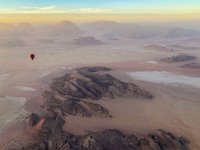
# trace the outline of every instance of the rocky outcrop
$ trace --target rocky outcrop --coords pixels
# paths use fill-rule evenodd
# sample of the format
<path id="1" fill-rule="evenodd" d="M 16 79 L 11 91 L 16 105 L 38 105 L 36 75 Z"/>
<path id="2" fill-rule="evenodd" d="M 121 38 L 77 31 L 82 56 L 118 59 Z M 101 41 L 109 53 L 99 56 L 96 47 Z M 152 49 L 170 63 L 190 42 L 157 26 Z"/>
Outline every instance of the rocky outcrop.
<path id="1" fill-rule="evenodd" d="M 102 98 L 103 97 L 115 98 L 116 97 L 132 97 L 145 98 L 149 99 L 153 98 L 153 95 L 136 85 L 132 83 L 126 83 L 119 80 L 115 78 L 111 75 L 107 73 L 103 73 L 98 71 L 108 71 L 109 69 L 101 67 L 97 68 L 87 68 L 83 67 L 85 68 L 80 68 L 71 73 L 66 74 L 63 76 L 55 79 L 51 85 L 50 87 L 52 91 L 54 91 L 60 94 L 61 95 L 69 95 L 73 97 L 85 99 L 87 98 L 89 99 L 98 100 Z"/>
<path id="2" fill-rule="evenodd" d="M 181 67 L 183 68 L 196 69 L 200 69 L 200 63 L 188 63 L 184 65 Z"/>
<path id="3" fill-rule="evenodd" d="M 173 56 L 162 59 L 163 61 L 168 62 L 181 62 L 193 60 L 197 59 L 197 57 L 189 55 L 181 54 L 182 55 Z"/>
<path id="4" fill-rule="evenodd" d="M 52 111 L 65 115 L 74 115 L 72 116 L 78 115 L 84 117 L 98 116 L 99 117 L 111 117 L 108 110 L 98 104 L 97 104 L 76 98 L 68 96 L 65 97 L 59 96 L 50 91 L 46 91 L 43 95 L 45 108 L 47 111 Z"/>
<path id="5" fill-rule="evenodd" d="M 43 93 L 44 101 L 44 105 L 46 106 L 46 110 L 58 112 L 65 115 L 77 115 L 85 117 L 97 116 L 100 117 L 111 117 L 108 110 L 100 105 L 87 100 L 99 100 L 104 97 L 113 99 L 117 97 L 125 97 L 130 98 L 128 97 L 144 98 L 149 99 L 153 98 L 153 95 L 136 85 L 132 83 L 126 83 L 119 80 L 114 77 L 107 72 L 112 69 L 104 67 L 98 66 L 96 67 L 85 67 L 79 68 L 70 73 L 68 73 L 61 77 L 55 79 L 50 86 L 51 91 L 47 91 Z"/>
<path id="6" fill-rule="evenodd" d="M 31 113 L 26 119 L 27 124 L 31 127 L 35 126 L 38 122 L 39 122 L 40 118 L 37 114 L 33 113 Z"/>
<path id="7" fill-rule="evenodd" d="M 71 133 L 65 133 L 62 129 L 62 125 L 64 124 L 64 120 L 59 115 L 55 114 L 45 114 L 44 121 L 41 127 L 38 131 L 37 140 L 34 142 L 26 144 L 22 149 L 31 150 L 89 150 L 148 150 L 189 150 L 188 146 L 189 142 L 185 137 L 179 137 L 169 132 L 162 130 L 158 130 L 157 132 L 149 134 L 143 137 L 139 137 L 135 135 L 126 135 L 119 130 L 111 129 L 106 130 L 98 132 L 92 132 L 82 136 L 70 134 Z"/>
<path id="8" fill-rule="evenodd" d="M 101 41 L 96 39 L 92 36 L 87 36 L 85 37 L 80 37 L 76 39 L 74 39 L 73 44 L 78 45 L 97 45 L 106 44 L 102 42 Z"/>
<path id="9" fill-rule="evenodd" d="M 94 67 L 85 67 L 77 68 L 76 70 L 79 72 L 85 72 L 83 71 L 88 72 L 101 72 L 102 71 L 107 72 L 113 70 L 111 69 L 106 67 L 100 66 L 96 66 Z"/>
<path id="10" fill-rule="evenodd" d="M 151 150 L 149 149 L 156 150 L 172 150 L 172 149 L 176 150 L 180 149 L 181 150 L 186 150 L 188 149 L 187 144 L 188 144 L 188 140 L 183 137 L 177 137 L 172 134 L 172 133 L 164 131 L 165 130 L 158 130 L 157 133 L 150 134 L 145 137 L 141 137 L 141 138 L 134 135 L 126 135 L 121 132 L 118 130 L 109 129 L 101 132 L 93 133 L 87 135 L 82 138 L 81 143 L 83 149 L 92 150 L 134 150 L 132 149 L 142 150 L 146 149 Z"/>
<path id="11" fill-rule="evenodd" d="M 115 78 L 106 72 L 111 70 L 109 68 L 101 67 L 85 67 L 74 70 L 74 72 L 66 74 L 62 77 L 55 79 L 51 86 L 51 91 L 47 91 L 43 93 L 44 100 L 44 110 L 39 114 L 32 113 L 27 117 L 25 126 L 27 126 L 34 132 L 32 140 L 28 142 L 17 144 L 21 147 L 14 147 L 12 150 L 189 150 L 189 142 L 186 138 L 177 136 L 169 132 L 162 130 L 158 130 L 157 132 L 149 134 L 143 137 L 141 137 L 134 135 L 127 135 L 118 130 L 112 129 L 96 132 L 90 132 L 84 135 L 74 135 L 63 130 L 63 125 L 68 122 L 66 115 L 80 115 L 84 117 L 89 117 L 93 115 L 105 117 L 111 117 L 107 109 L 91 101 L 94 100 L 98 100 L 103 97 L 114 98 L 118 96 L 120 97 L 133 96 L 139 98 L 146 98 L 148 99 L 154 97 L 150 93 L 132 83 L 125 83 Z M 11 150 L 11 149 L 5 147 L 4 150 Z"/>

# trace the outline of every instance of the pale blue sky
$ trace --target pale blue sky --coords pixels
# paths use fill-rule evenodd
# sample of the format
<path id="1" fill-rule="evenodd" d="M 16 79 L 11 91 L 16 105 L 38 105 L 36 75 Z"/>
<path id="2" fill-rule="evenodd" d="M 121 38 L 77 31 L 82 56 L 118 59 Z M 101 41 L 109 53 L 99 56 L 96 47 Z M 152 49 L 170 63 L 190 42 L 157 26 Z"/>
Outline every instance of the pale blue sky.
<path id="1" fill-rule="evenodd" d="M 188 10 L 195 9 L 200 9 L 200 0 L 0 0 L 0 10 L 1 12 L 6 11 L 33 11 L 31 10 L 38 11 L 50 11 L 61 10 L 63 11 L 73 9 L 84 9 L 88 8 L 93 9 L 109 9 L 118 10 L 116 9 L 125 10 L 125 9 L 132 10 L 138 10 L 140 9 L 145 10 L 145 9 L 149 10 L 157 9 L 161 10 L 164 9 L 168 10 L 173 9 L 177 10 L 184 9 L 190 9 Z"/>
<path id="2" fill-rule="evenodd" d="M 70 20 L 74 20 L 78 22 L 90 21 L 98 19 L 99 20 L 115 20 L 119 21 L 128 22 L 131 20 L 166 20 L 189 19 L 199 19 L 200 13 L 200 0 L 0 0 L 0 17 L 1 21 L 8 22 L 17 22 L 21 20 L 25 20 L 31 22 L 55 22 L 55 20 L 64 20 L 67 18 Z M 38 12 L 41 16 L 36 15 Z M 44 15 L 48 13 L 48 17 Z"/>
<path id="3" fill-rule="evenodd" d="M 37 7 L 42 6 L 40 7 L 49 6 L 55 6 L 61 8 L 88 8 L 86 7 L 93 8 L 123 8 L 146 7 L 168 7 L 172 6 L 181 7 L 195 7 L 200 6 L 200 0 L 1 0 L 0 3 L 0 7 L 3 8 L 17 8 L 29 6 L 32 7 Z"/>

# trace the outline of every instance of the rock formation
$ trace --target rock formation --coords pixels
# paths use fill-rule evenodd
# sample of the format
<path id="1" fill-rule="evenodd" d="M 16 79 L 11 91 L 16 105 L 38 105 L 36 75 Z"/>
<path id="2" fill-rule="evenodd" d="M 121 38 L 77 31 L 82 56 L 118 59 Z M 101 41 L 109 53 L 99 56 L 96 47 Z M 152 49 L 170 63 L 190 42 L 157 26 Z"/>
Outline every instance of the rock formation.
<path id="1" fill-rule="evenodd" d="M 181 62 L 193 60 L 197 59 L 197 57 L 189 55 L 181 54 L 182 55 L 173 56 L 162 59 L 163 61 L 168 62 Z"/>
<path id="2" fill-rule="evenodd" d="M 115 78 L 111 75 L 105 72 L 111 71 L 111 68 L 101 67 L 83 67 L 77 69 L 70 73 L 68 73 L 61 77 L 55 79 L 50 86 L 51 91 L 47 91 L 43 93 L 44 100 L 44 104 L 47 110 L 59 112 L 65 115 L 79 115 L 85 117 L 97 116 L 106 117 L 111 117 L 108 110 L 100 105 L 93 102 L 89 102 L 88 100 L 99 100 L 104 97 L 113 99 L 116 97 L 124 97 L 131 98 L 129 97 L 144 98 L 149 99 L 153 98 L 153 95 L 136 85 L 132 83 L 126 83 L 119 80 Z"/>
<path id="3" fill-rule="evenodd" d="M 74 39 L 73 44 L 78 45 L 97 45 L 106 44 L 102 42 L 101 41 L 96 39 L 92 36 L 84 36 L 86 37 L 81 37 Z"/>
<path id="4" fill-rule="evenodd" d="M 153 95 L 136 85 L 132 83 L 126 83 L 119 80 L 115 78 L 111 75 L 107 73 L 99 72 L 100 71 L 109 71 L 109 69 L 107 68 L 98 67 L 94 68 L 93 67 L 91 68 L 80 68 L 71 73 L 65 75 L 54 80 L 50 87 L 52 91 L 56 91 L 55 92 L 65 96 L 65 95 L 69 95 L 73 97 L 80 98 L 86 98 L 96 100 L 102 99 L 100 98 L 105 97 L 114 98 L 117 97 L 130 97 L 149 98 L 153 98 Z"/>
<path id="5" fill-rule="evenodd" d="M 192 62 L 194 63 L 189 63 L 185 64 L 182 66 L 183 68 L 196 69 L 200 69 L 200 63 L 196 63 Z"/>
<path id="6" fill-rule="evenodd" d="M 60 99 L 56 97 L 56 96 L 53 92 L 49 91 L 47 91 L 43 94 L 44 98 L 44 104 L 47 110 L 50 111 L 54 111 L 62 113 L 64 115 L 79 115 L 83 117 L 91 117 L 93 114 L 93 116 L 110 117 L 109 112 L 107 109 L 97 104 L 90 102 L 85 101 L 87 100 L 82 100 L 77 98 L 71 97 L 61 97 L 60 95 Z"/>
<path id="7" fill-rule="evenodd" d="M 189 150 L 188 146 L 189 142 L 185 137 L 179 137 L 169 132 L 162 130 L 161 129 L 144 137 L 139 137 L 135 135 L 126 135 L 120 131 L 113 129 L 109 129 L 102 131 L 96 132 L 92 132 L 82 136 L 70 134 L 71 133 L 66 133 L 61 129 L 65 121 L 62 117 L 55 113 L 52 112 L 45 115 L 38 124 L 43 120 L 44 120 L 41 126 L 37 132 L 36 140 L 29 143 L 25 143 L 20 147 L 12 150 Z"/>
<path id="8" fill-rule="evenodd" d="M 65 75 L 54 80 L 51 85 L 51 91 L 47 91 L 43 93 L 44 101 L 44 111 L 39 114 L 32 113 L 27 117 L 25 126 L 28 126 L 31 130 L 35 131 L 32 139 L 30 142 L 22 143 L 16 147 L 9 148 L 5 147 L 4 150 L 77 150 L 189 150 L 189 141 L 185 138 L 176 136 L 169 132 L 162 130 L 158 130 L 157 132 L 141 137 L 134 135 L 126 135 L 120 131 L 115 129 L 109 129 L 97 132 L 90 132 L 85 135 L 75 135 L 65 132 L 62 128 L 66 121 L 67 124 L 67 119 L 66 115 L 80 115 L 84 117 L 89 117 L 93 115 L 104 117 L 110 117 L 109 111 L 105 108 L 90 101 L 95 101 L 105 97 L 113 99 L 116 97 L 129 97 L 144 98 L 148 99 L 153 98 L 153 95 L 133 83 L 126 83 L 119 80 L 107 73 L 111 69 L 103 67 L 86 67 L 77 69 L 73 72 L 65 74 Z"/>

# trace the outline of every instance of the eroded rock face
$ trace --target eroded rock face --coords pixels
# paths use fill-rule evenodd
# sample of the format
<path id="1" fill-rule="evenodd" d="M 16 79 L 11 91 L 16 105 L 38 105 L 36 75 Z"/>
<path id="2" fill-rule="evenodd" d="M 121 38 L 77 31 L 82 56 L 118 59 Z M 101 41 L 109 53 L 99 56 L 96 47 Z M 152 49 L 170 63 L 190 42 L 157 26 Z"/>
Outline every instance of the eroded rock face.
<path id="1" fill-rule="evenodd" d="M 51 86 L 51 91 L 47 91 L 43 93 L 44 101 L 44 112 L 40 114 L 31 114 L 27 118 L 27 125 L 36 132 L 32 141 L 20 144 L 20 147 L 15 147 L 11 150 L 189 150 L 188 146 L 189 142 L 186 138 L 176 136 L 172 133 L 161 130 L 143 137 L 139 137 L 135 135 L 126 135 L 119 130 L 109 129 L 103 131 L 86 133 L 86 135 L 73 135 L 73 134 L 64 132 L 62 128 L 65 123 L 67 123 L 66 115 L 80 115 L 84 117 L 89 117 L 93 115 L 104 117 L 110 117 L 109 111 L 98 104 L 91 102 L 93 100 L 97 100 L 103 97 L 115 98 L 117 96 L 121 97 L 130 96 L 146 98 L 152 98 L 153 96 L 148 92 L 132 83 L 125 83 L 108 74 L 104 72 L 111 70 L 103 67 L 97 67 L 87 68 L 85 67 L 77 69 L 74 73 L 67 74 L 62 77 L 56 79 Z M 6 146 L 4 150 L 10 150 Z"/>
<path id="2" fill-rule="evenodd" d="M 78 45 L 97 45 L 106 44 L 104 43 L 99 40 L 95 39 L 96 38 L 91 36 L 88 36 L 84 37 L 80 37 L 76 39 L 74 39 L 73 44 Z"/>
<path id="3" fill-rule="evenodd" d="M 83 71 L 90 72 L 98 72 L 102 71 L 107 72 L 113 70 L 111 69 L 106 67 L 100 66 L 97 66 L 93 67 L 85 67 L 77 68 L 76 70 L 79 72 Z"/>
<path id="4" fill-rule="evenodd" d="M 54 112 L 48 112 L 40 119 L 38 124 L 34 125 L 33 127 L 37 127 L 38 131 L 34 141 L 30 141 L 30 143 L 25 143 L 20 148 L 20 146 L 12 148 L 12 150 L 189 150 L 189 141 L 185 137 L 177 136 L 169 132 L 160 129 L 155 132 L 142 137 L 137 136 L 132 134 L 127 135 L 118 130 L 114 129 L 108 129 L 103 131 L 95 132 L 91 132 L 85 135 L 74 135 L 63 131 L 62 127 L 65 122 L 63 117 Z M 40 129 L 37 125 L 40 124 Z M 4 148 L 6 150 L 10 150 L 8 149 Z"/>
<path id="5" fill-rule="evenodd" d="M 148 92 L 147 91 L 132 83 L 126 83 L 119 80 L 115 78 L 111 75 L 107 73 L 98 72 L 101 71 L 109 71 L 109 69 L 101 67 L 102 68 L 80 68 L 73 72 L 74 73 L 66 74 L 62 77 L 55 79 L 53 83 L 51 85 L 51 90 L 56 92 L 60 94 L 61 95 L 69 95 L 73 97 L 86 99 L 87 98 L 95 100 L 101 99 L 103 97 L 115 98 L 116 97 L 130 97 L 149 98 L 153 98 L 153 95 Z"/>
<path id="6" fill-rule="evenodd" d="M 58 115 L 53 118 L 47 118 L 40 132 L 39 140 L 34 143 L 27 144 L 23 149 L 29 150 L 27 149 L 34 150 L 38 149 L 51 150 L 189 150 L 188 146 L 189 142 L 186 138 L 182 137 L 178 137 L 169 132 L 163 130 L 159 130 L 156 132 L 148 135 L 144 137 L 138 137 L 134 135 L 126 135 L 119 130 L 111 129 L 106 130 L 98 132 L 94 132 L 81 136 L 74 135 L 67 133 L 63 133 L 62 128 L 63 121 Z M 44 135 L 46 136 L 41 136 L 41 131 Z"/>
<path id="7" fill-rule="evenodd" d="M 35 125 L 39 122 L 40 118 L 37 114 L 33 113 L 32 113 L 26 118 L 26 122 L 30 125 L 29 126 L 33 127 Z"/>
<path id="8" fill-rule="evenodd" d="M 162 59 L 163 61 L 170 62 L 180 62 L 194 60 L 198 58 L 194 56 L 181 54 L 182 55 L 173 56 Z"/>
<path id="9" fill-rule="evenodd" d="M 113 130 L 109 129 L 101 132 L 93 133 L 87 135 L 83 137 L 81 143 L 84 148 L 84 149 L 91 150 L 131 150 L 135 149 L 142 150 L 146 149 L 151 150 L 149 149 L 156 150 L 186 150 L 188 149 L 187 144 L 188 144 L 188 140 L 182 137 L 177 137 L 170 133 L 163 130 L 158 130 L 157 133 L 150 134 L 145 137 L 141 138 L 134 135 L 126 135 L 121 132 L 118 130 Z"/>
<path id="10" fill-rule="evenodd" d="M 109 111 L 105 108 L 97 104 L 83 100 L 74 97 L 68 96 L 61 96 L 57 97 L 55 96 L 57 95 L 50 91 L 47 91 L 43 94 L 44 98 L 44 104 L 46 108 L 47 111 L 52 111 L 65 115 L 74 115 L 72 116 L 78 115 L 84 117 L 98 116 L 99 117 L 110 117 Z"/>
<path id="11" fill-rule="evenodd" d="M 97 116 L 102 117 L 111 117 L 108 110 L 100 105 L 93 102 L 89 102 L 88 99 L 93 100 L 98 100 L 104 97 L 110 98 L 114 99 L 116 97 L 120 97 L 125 98 L 123 97 L 132 98 L 132 97 L 149 99 L 153 98 L 153 95 L 136 85 L 132 83 L 126 83 L 119 80 L 115 78 L 107 72 L 112 70 L 109 68 L 98 66 L 96 67 L 85 67 L 79 68 L 72 72 L 68 73 L 61 77 L 55 79 L 50 86 L 51 91 L 47 91 L 43 93 L 44 99 L 44 103 L 47 109 L 51 111 L 55 111 L 65 115 L 79 115 L 85 117 Z"/>

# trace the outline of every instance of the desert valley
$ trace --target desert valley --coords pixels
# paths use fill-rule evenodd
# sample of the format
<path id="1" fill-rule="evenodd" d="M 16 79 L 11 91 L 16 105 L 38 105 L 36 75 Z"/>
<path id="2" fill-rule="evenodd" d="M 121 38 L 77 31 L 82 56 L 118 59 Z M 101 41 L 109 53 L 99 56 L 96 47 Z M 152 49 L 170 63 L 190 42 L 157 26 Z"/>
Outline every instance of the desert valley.
<path id="1" fill-rule="evenodd" d="M 200 130 L 199 121 L 200 111 L 200 46 L 199 42 L 200 38 L 199 22 L 188 21 L 164 23 L 122 23 L 111 21 L 100 21 L 81 24 L 77 24 L 69 20 L 54 24 L 40 24 L 22 23 L 16 24 L 0 23 L 0 146 L 1 150 L 22 149 L 60 150 L 69 149 L 82 149 L 76 145 L 82 146 L 86 149 L 104 149 L 100 143 L 104 139 L 105 145 L 109 143 L 114 145 L 123 150 L 128 149 L 184 149 L 200 150 Z M 29 57 L 29 53 L 34 53 L 36 57 L 33 61 Z M 67 143 L 60 134 L 66 133 Z M 51 141 L 54 136 L 61 140 Z M 126 148 L 122 147 L 118 142 L 124 144 Z M 37 137 L 45 136 L 37 141 Z M 48 130 L 40 133 L 41 129 Z M 112 147 L 107 149 L 116 149 Z"/>

